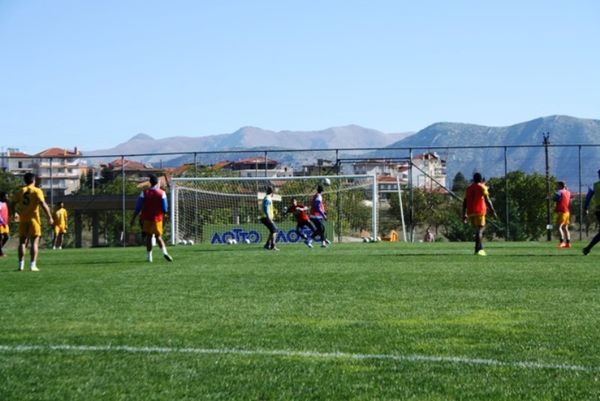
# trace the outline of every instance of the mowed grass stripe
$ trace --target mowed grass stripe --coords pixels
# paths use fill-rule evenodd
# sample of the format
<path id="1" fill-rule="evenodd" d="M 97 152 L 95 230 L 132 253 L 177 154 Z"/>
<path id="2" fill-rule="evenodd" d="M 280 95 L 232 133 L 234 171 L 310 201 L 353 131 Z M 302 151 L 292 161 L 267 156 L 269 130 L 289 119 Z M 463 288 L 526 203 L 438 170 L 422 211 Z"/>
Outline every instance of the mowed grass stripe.
<path id="1" fill-rule="evenodd" d="M 191 348 L 151 347 L 83 345 L 0 345 L 0 352 L 10 353 L 33 352 L 76 352 L 80 353 L 97 352 L 174 354 L 199 354 L 214 355 L 227 354 L 242 356 L 263 356 L 286 357 L 296 357 L 326 359 L 387 360 L 402 362 L 437 363 L 444 363 L 474 365 L 481 365 L 528 369 L 541 369 L 592 372 L 600 372 L 600 368 L 566 364 L 553 364 L 540 362 L 522 361 L 504 361 L 480 358 L 468 358 L 456 356 L 401 355 L 387 354 L 364 354 L 337 352 L 298 351 L 286 350 L 265 350 L 221 349 Z"/>

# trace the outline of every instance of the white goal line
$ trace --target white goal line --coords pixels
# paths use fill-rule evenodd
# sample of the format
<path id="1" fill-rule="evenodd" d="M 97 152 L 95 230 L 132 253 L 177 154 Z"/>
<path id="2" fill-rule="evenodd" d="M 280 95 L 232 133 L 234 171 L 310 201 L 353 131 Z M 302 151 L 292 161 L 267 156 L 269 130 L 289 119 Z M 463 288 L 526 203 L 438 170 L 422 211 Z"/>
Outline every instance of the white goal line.
<path id="1" fill-rule="evenodd" d="M 88 353 L 95 352 L 176 354 L 219 355 L 260 356 L 293 357 L 299 357 L 317 359 L 383 360 L 402 362 L 445 363 L 467 365 L 481 365 L 495 367 L 505 367 L 522 369 L 572 371 L 595 373 L 600 372 L 600 367 L 566 364 L 556 364 L 543 362 L 521 361 L 502 361 L 494 359 L 461 357 L 455 356 L 433 356 L 413 354 L 409 355 L 387 354 L 367 354 L 340 352 L 325 352 L 257 349 L 249 350 L 230 348 L 217 349 L 201 348 L 153 347 L 141 347 L 121 345 L 69 345 L 65 344 L 55 345 L 20 345 L 0 345 L 0 352 L 6 353 L 43 352 L 54 351 Z"/>

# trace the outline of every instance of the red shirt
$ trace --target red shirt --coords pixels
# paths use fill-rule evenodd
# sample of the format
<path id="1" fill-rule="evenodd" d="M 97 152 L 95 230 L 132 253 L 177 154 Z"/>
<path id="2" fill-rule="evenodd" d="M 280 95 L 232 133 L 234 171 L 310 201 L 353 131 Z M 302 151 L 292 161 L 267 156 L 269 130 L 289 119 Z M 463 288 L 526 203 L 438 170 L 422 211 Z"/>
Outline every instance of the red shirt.
<path id="1" fill-rule="evenodd" d="M 560 189 L 562 190 L 557 191 L 555 195 L 556 205 L 555 211 L 559 213 L 564 213 L 569 212 L 569 208 L 570 200 L 571 195 L 569 191 L 565 189 Z"/>
<path id="2" fill-rule="evenodd" d="M 296 219 L 297 222 L 300 223 L 307 221 L 309 221 L 309 217 L 307 213 L 306 213 L 304 209 L 305 209 L 304 205 L 298 202 L 295 206 L 291 205 L 287 210 L 288 213 L 292 213 Z"/>
<path id="3" fill-rule="evenodd" d="M 3 202 L 0 201 L 0 225 L 8 225 L 9 223 L 9 213 L 7 203 Z"/>
<path id="4" fill-rule="evenodd" d="M 465 193 L 465 197 L 467 208 L 467 215 L 485 215 L 487 211 L 487 205 L 486 207 L 485 197 L 490 196 L 487 187 L 482 183 L 473 183 L 467 188 Z"/>
<path id="5" fill-rule="evenodd" d="M 157 222 L 162 221 L 167 210 L 167 197 L 165 192 L 162 189 L 156 188 L 145 189 L 140 196 L 143 200 L 143 205 L 141 211 L 141 216 L 142 220 Z"/>

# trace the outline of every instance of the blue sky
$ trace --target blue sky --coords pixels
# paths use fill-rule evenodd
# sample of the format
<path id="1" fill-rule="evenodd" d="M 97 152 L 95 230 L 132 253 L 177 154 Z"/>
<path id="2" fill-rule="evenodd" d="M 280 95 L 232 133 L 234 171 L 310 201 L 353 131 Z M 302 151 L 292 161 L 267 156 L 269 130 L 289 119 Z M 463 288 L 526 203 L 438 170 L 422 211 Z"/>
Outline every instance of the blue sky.
<path id="1" fill-rule="evenodd" d="M 93 150 L 109 148 L 140 132 L 159 138 L 179 135 L 190 136 L 229 133 L 248 125 L 274 130 L 315 130 L 352 123 L 386 132 L 416 131 L 440 120 L 498 126 L 510 125 L 546 115 L 563 114 L 587 118 L 600 118 L 600 2 L 594 0 L 498 1 L 381 1 L 183 0 L 166 1 L 102 0 L 0 0 L 0 148 L 16 147 L 31 154 L 52 146 Z"/>

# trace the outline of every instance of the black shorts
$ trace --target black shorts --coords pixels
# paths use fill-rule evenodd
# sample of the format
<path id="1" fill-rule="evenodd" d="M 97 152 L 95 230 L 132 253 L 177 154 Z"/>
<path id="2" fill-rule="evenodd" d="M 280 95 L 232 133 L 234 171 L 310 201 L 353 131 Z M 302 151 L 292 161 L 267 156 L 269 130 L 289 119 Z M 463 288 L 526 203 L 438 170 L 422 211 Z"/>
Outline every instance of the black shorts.
<path id="1" fill-rule="evenodd" d="M 260 220 L 262 224 L 266 226 L 271 234 L 275 233 L 279 230 L 278 229 L 274 222 L 270 219 L 266 217 L 262 217 Z"/>

